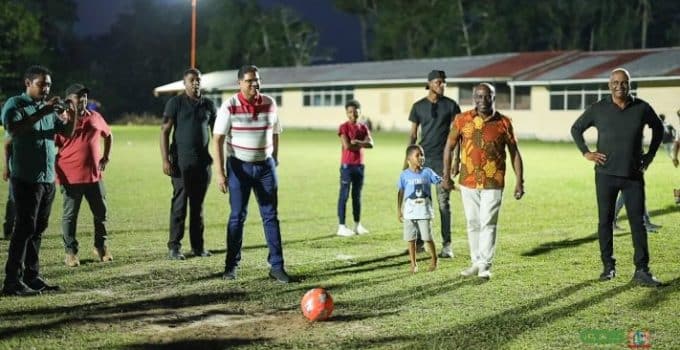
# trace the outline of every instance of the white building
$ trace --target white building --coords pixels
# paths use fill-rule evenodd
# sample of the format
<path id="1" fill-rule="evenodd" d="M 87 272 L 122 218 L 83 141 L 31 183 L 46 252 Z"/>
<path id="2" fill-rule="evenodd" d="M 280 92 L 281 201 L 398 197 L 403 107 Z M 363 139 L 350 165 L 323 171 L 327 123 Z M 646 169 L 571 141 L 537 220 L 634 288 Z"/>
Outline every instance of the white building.
<path id="1" fill-rule="evenodd" d="M 458 101 L 463 110 L 472 108 L 472 85 L 481 82 L 492 82 L 497 90 L 496 108 L 513 119 L 519 137 L 546 140 L 571 140 L 570 127 L 585 107 L 608 94 L 607 81 L 612 68 L 623 67 L 631 72 L 633 83 L 633 93 L 651 104 L 658 114 L 665 114 L 668 121 L 680 130 L 679 120 L 675 113 L 680 107 L 680 47 L 639 50 L 586 52 L 578 51 L 558 51 L 498 54 L 460 57 L 382 61 L 279 68 L 260 67 L 263 92 L 275 97 L 279 105 L 279 113 L 285 127 L 334 129 L 345 120 L 344 105 L 347 100 L 356 99 L 361 102 L 363 114 L 372 120 L 374 128 L 405 131 L 409 129 L 408 115 L 412 104 L 426 95 L 426 75 L 433 69 L 444 70 L 447 75 L 446 95 Z M 237 91 L 237 70 L 204 73 L 202 83 L 206 95 L 214 99 L 219 103 Z M 183 91 L 182 80 L 156 87 L 154 94 L 173 94 Z M 591 133 L 585 136 L 591 140 L 595 135 Z"/>

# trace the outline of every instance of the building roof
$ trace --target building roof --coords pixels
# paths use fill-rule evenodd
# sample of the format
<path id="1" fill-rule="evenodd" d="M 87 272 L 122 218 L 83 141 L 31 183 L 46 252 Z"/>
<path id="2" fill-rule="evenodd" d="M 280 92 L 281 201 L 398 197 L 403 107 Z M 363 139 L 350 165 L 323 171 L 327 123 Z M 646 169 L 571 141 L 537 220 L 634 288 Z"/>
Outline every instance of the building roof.
<path id="1" fill-rule="evenodd" d="M 662 80 L 680 80 L 680 47 L 671 47 L 669 48 L 661 48 L 637 50 L 579 52 L 572 56 L 567 58 L 551 69 L 531 72 L 517 77 L 511 84 L 517 85 L 560 84 L 576 82 L 606 82 L 612 70 L 619 67 L 627 69 L 631 74 L 633 80 L 639 81 Z"/>
<path id="2" fill-rule="evenodd" d="M 297 67 L 267 67 L 259 69 L 265 88 L 319 87 L 324 86 L 402 84 L 425 84 L 428 72 L 433 69 L 445 70 L 447 77 L 447 81 L 451 83 L 489 81 L 505 81 L 514 85 L 528 85 L 579 82 L 606 81 L 611 70 L 622 65 L 631 72 L 634 80 L 671 80 L 680 79 L 680 47 L 637 50 L 585 52 L 577 51 L 554 51 L 496 54 L 440 58 L 414 59 L 333 64 Z M 202 88 L 208 91 L 237 90 L 237 70 L 226 70 L 207 73 L 202 76 Z M 184 90 L 183 84 L 181 80 L 154 88 L 154 94 L 171 93 Z"/>

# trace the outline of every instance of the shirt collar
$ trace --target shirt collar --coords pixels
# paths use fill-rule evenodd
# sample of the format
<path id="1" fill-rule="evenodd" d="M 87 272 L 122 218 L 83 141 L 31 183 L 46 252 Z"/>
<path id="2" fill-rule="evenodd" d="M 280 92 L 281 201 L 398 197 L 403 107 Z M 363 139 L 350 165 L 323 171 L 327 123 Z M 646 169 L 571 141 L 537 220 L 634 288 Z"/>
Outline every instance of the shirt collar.
<path id="1" fill-rule="evenodd" d="M 24 92 L 19 96 L 22 96 L 20 97 L 26 101 L 26 102 L 38 105 L 39 106 L 43 105 L 43 101 L 37 101 L 33 99 L 25 92 Z"/>
<path id="2" fill-rule="evenodd" d="M 244 96 L 242 92 L 238 92 L 237 96 L 242 105 L 253 106 L 260 105 L 262 102 L 262 98 L 261 94 L 256 95 L 253 103 L 252 103 Z"/>
<path id="3" fill-rule="evenodd" d="M 496 119 L 499 118 L 499 114 L 500 115 L 497 109 L 494 109 L 494 112 L 491 117 L 490 117 L 485 121 L 491 121 Z M 475 107 L 474 111 L 474 115 L 476 116 L 480 116 L 483 119 L 482 115 L 478 114 L 478 113 Z"/>

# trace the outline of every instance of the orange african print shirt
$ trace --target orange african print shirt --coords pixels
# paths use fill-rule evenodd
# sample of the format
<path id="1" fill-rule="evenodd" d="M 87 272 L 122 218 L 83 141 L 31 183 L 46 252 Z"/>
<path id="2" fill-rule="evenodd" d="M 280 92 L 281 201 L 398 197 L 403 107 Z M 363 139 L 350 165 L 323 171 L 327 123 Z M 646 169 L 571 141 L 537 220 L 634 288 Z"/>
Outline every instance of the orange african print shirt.
<path id="1" fill-rule="evenodd" d="M 516 144 L 516 140 L 510 119 L 496 111 L 494 115 L 486 121 L 473 110 L 470 110 L 457 115 L 451 126 L 459 132 L 460 142 L 460 155 L 461 161 L 459 183 L 463 186 L 474 189 L 502 189 L 504 185 L 504 177 L 506 169 L 506 157 L 505 148 L 507 144 Z"/>

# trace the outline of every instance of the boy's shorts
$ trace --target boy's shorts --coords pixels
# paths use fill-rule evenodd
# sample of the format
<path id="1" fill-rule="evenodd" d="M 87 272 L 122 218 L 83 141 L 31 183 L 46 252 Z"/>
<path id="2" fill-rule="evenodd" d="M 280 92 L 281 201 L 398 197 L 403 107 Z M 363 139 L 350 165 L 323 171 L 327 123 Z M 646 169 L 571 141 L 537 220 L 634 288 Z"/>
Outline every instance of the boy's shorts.
<path id="1" fill-rule="evenodd" d="M 433 241 L 432 232 L 432 220 L 428 219 L 412 220 L 404 219 L 403 226 L 403 237 L 405 241 L 411 241 L 416 240 L 418 236 L 424 241 Z"/>

